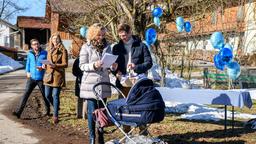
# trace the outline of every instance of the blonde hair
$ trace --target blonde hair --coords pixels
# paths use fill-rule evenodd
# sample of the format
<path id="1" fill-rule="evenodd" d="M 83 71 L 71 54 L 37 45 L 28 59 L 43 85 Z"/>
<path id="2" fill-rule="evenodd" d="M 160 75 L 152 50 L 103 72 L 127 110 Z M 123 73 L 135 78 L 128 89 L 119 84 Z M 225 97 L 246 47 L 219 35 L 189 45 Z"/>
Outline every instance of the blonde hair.
<path id="1" fill-rule="evenodd" d="M 106 32 L 106 31 L 105 27 L 101 24 L 100 23 L 96 23 L 92 25 L 88 28 L 87 35 L 87 40 L 90 41 L 95 40 L 97 35 L 102 31 Z"/>
<path id="2" fill-rule="evenodd" d="M 59 41 L 60 42 L 56 45 L 59 47 L 61 45 L 63 45 L 62 42 L 61 38 L 59 34 L 60 33 L 53 33 L 50 38 L 49 41 L 49 48 L 53 48 L 54 46 L 52 42 L 53 37 L 56 36 L 57 36 L 57 38 Z"/>

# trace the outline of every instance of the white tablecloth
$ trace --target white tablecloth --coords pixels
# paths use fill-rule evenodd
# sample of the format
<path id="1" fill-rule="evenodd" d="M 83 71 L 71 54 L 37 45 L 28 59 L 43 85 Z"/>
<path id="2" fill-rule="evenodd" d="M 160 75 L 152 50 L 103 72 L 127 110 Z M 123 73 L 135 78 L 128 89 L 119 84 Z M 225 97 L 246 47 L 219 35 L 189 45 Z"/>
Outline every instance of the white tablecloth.
<path id="1" fill-rule="evenodd" d="M 244 106 L 251 108 L 252 106 L 252 101 L 250 95 L 251 94 L 247 91 L 243 91 L 235 90 L 236 91 L 230 90 L 221 90 L 201 89 L 189 89 L 175 88 L 161 87 L 157 87 L 165 102 L 166 101 L 172 101 L 186 103 L 208 104 L 225 105 L 234 106 L 242 108 Z"/>
<path id="2" fill-rule="evenodd" d="M 255 89 L 253 90 L 248 90 L 248 92 L 249 92 L 252 99 L 256 100 L 256 90 Z"/>

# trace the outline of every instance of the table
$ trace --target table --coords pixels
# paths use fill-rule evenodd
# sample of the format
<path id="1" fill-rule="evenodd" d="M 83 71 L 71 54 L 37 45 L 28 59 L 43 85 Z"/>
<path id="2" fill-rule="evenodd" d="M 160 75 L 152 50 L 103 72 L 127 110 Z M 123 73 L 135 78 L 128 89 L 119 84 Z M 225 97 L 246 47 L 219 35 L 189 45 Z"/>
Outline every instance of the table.
<path id="1" fill-rule="evenodd" d="M 245 106 L 249 108 L 253 107 L 252 106 L 252 99 L 251 99 L 249 91 L 243 90 L 222 90 L 202 89 L 188 89 L 176 88 L 160 87 L 156 87 L 162 96 L 164 101 L 172 101 L 184 103 L 190 103 L 205 104 L 220 105 L 224 105 L 225 107 L 225 130 L 226 132 L 227 122 L 227 106 L 232 106 L 232 129 L 234 129 L 234 106 L 239 107 L 241 108 Z"/>
<path id="2" fill-rule="evenodd" d="M 252 99 L 256 100 L 256 90 L 254 89 L 246 89 L 246 92 L 247 90 L 250 94 L 251 98 Z"/>

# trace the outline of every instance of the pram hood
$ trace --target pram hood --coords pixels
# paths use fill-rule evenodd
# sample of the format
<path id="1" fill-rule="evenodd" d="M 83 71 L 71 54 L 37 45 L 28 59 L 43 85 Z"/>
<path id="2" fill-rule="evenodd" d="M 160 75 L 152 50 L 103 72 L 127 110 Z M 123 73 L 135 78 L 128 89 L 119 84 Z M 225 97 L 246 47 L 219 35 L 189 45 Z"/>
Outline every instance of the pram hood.
<path id="1" fill-rule="evenodd" d="M 127 97 L 126 102 L 127 105 L 132 105 L 136 104 L 136 102 L 140 101 L 141 104 L 141 100 L 144 101 L 152 102 L 156 101 L 160 101 L 163 102 L 161 95 L 157 94 L 159 95 L 146 94 L 148 93 L 158 91 L 154 88 L 154 84 L 153 81 L 147 78 L 142 78 L 137 81 L 130 90 Z M 148 102 L 144 102 L 146 103 Z"/>

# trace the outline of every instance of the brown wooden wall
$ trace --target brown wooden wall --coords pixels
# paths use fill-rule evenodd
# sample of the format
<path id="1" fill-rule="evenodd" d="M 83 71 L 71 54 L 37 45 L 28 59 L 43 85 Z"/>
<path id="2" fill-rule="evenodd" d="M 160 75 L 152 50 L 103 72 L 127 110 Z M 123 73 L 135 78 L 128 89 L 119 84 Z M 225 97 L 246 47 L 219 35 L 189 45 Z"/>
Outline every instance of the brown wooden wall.
<path id="1" fill-rule="evenodd" d="M 60 31 L 59 28 L 60 24 L 61 26 L 60 21 L 60 15 L 58 13 L 52 12 L 51 15 L 51 34 L 58 32 L 62 40 L 72 40 L 72 47 L 70 52 L 68 53 L 76 57 L 80 54 L 79 53 L 80 49 L 84 42 L 80 37 L 75 35 L 68 32 Z"/>

